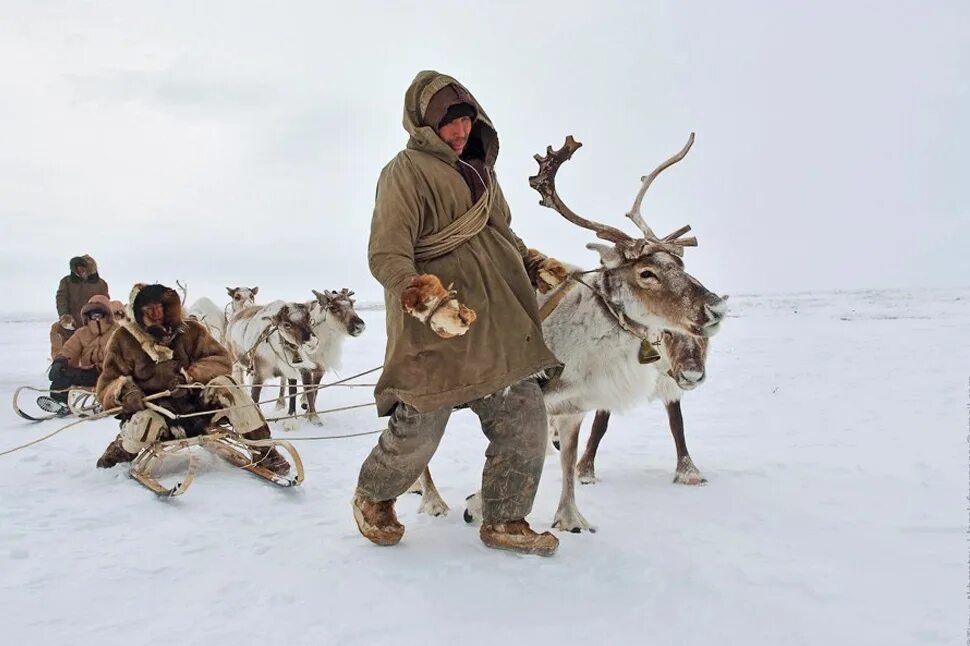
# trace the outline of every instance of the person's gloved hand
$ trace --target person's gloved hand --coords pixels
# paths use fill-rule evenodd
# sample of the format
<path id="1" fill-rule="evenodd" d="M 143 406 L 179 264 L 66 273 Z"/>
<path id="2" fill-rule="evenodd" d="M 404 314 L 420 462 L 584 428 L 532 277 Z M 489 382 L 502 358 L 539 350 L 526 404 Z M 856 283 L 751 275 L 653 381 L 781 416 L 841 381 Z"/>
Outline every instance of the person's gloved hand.
<path id="1" fill-rule="evenodd" d="M 554 258 L 546 258 L 539 263 L 537 270 L 537 279 L 536 284 L 537 288 L 540 293 L 546 293 L 563 282 L 568 278 L 568 271 L 562 264 L 562 263 Z"/>
<path id="2" fill-rule="evenodd" d="M 569 274 L 568 270 L 558 260 L 546 256 L 535 249 L 528 249 L 524 262 L 530 279 L 536 289 L 541 293 L 546 293 L 567 279 Z"/>
<path id="3" fill-rule="evenodd" d="M 62 357 L 59 357 L 54 359 L 50 368 L 48 376 L 51 381 L 53 381 L 61 377 L 68 364 L 67 359 Z"/>
<path id="4" fill-rule="evenodd" d="M 145 396 L 144 392 L 136 386 L 131 385 L 125 389 L 121 397 L 121 405 L 124 412 L 129 414 L 133 414 L 146 409 L 144 398 Z"/>
<path id="5" fill-rule="evenodd" d="M 59 324 L 64 328 L 70 330 L 74 330 L 76 326 L 73 316 L 69 314 L 66 314 L 59 317 Z"/>
<path id="6" fill-rule="evenodd" d="M 142 386 L 146 391 L 155 392 L 159 392 L 167 390 L 173 390 L 186 382 L 182 374 L 179 362 L 175 360 L 169 360 L 158 363 L 155 367 L 153 374 L 147 379 L 142 382 Z"/>
<path id="7" fill-rule="evenodd" d="M 427 323 L 438 336 L 445 338 L 463 335 L 477 318 L 475 311 L 458 302 L 456 293 L 445 289 L 440 279 L 431 273 L 414 277 L 402 292 L 401 301 L 403 310 L 423 323 Z"/>

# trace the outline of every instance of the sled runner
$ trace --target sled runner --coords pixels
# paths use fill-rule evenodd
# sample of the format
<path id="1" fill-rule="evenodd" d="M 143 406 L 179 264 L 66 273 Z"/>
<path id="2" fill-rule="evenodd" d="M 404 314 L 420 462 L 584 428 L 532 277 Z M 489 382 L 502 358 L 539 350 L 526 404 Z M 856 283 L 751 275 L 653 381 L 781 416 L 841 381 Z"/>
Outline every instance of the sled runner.
<path id="1" fill-rule="evenodd" d="M 198 459 L 193 453 L 188 454 L 189 463 L 181 480 L 171 487 L 163 486 L 154 475 L 154 471 L 164 459 L 192 446 L 200 446 L 218 456 L 234 466 L 243 469 L 280 487 L 291 487 L 300 485 L 305 477 L 302 461 L 296 450 L 289 442 L 274 439 L 251 441 L 218 427 L 217 431 L 191 438 L 159 442 L 144 450 L 132 461 L 129 473 L 131 477 L 160 497 L 174 497 L 183 494 L 193 482 L 198 466 Z M 280 475 L 261 465 L 252 449 L 274 447 L 285 450 L 290 455 L 292 468 L 297 472 L 293 477 Z"/>
<path id="2" fill-rule="evenodd" d="M 16 389 L 13 395 L 13 407 L 18 416 L 31 422 L 41 422 L 65 417 L 72 414 L 81 418 L 90 417 L 100 412 L 100 407 L 95 398 L 92 390 L 82 387 L 71 388 L 68 393 L 68 403 L 66 407 L 50 397 L 51 390 L 25 386 L 21 386 Z M 24 391 L 42 393 L 36 402 L 41 411 L 37 413 L 30 413 L 21 406 L 19 400 L 20 394 Z"/>

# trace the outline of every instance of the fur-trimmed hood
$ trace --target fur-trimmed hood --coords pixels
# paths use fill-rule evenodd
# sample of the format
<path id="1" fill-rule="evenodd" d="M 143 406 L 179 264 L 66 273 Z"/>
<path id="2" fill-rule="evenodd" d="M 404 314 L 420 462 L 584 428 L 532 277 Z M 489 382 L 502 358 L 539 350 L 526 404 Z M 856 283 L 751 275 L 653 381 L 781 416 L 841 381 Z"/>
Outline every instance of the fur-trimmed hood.
<path id="1" fill-rule="evenodd" d="M 84 255 L 72 257 L 69 262 L 69 279 L 73 282 L 78 283 L 83 281 L 91 283 L 97 283 L 99 279 L 98 267 L 96 261 L 92 256 L 86 254 Z M 84 280 L 74 273 L 74 268 L 79 265 L 85 265 L 88 275 Z"/>
<path id="2" fill-rule="evenodd" d="M 81 310 L 82 324 L 86 325 L 90 320 L 90 314 L 97 311 L 102 313 L 104 319 L 108 325 L 112 324 L 114 319 L 111 308 L 109 299 L 105 296 L 101 295 L 95 295 L 90 298 L 88 302 Z"/>
<path id="3" fill-rule="evenodd" d="M 456 165 L 459 156 L 438 135 L 434 126 L 452 104 L 465 103 L 471 105 L 477 114 L 462 159 L 479 158 L 490 168 L 494 166 L 499 150 L 498 135 L 490 119 L 473 95 L 454 78 L 431 70 L 419 72 L 405 94 L 403 125 L 410 136 L 407 148 L 429 153 L 451 165 Z"/>
<path id="4" fill-rule="evenodd" d="M 121 326 L 134 336 L 143 350 L 157 363 L 171 359 L 173 355 L 170 347 L 171 341 L 185 330 L 185 324 L 183 320 L 181 299 L 175 290 L 160 284 L 152 284 L 136 283 L 129 294 L 127 311 L 128 319 L 121 322 Z M 144 324 L 141 307 L 154 302 L 162 303 L 165 314 L 163 324 L 172 331 L 172 338 L 167 344 L 160 341 L 151 335 Z"/>

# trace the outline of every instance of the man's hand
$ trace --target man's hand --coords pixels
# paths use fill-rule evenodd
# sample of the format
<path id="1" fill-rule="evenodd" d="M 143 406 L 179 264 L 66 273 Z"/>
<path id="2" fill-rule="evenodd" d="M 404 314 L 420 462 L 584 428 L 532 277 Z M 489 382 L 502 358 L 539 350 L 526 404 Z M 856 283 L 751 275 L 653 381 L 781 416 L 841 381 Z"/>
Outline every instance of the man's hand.
<path id="1" fill-rule="evenodd" d="M 121 405 L 124 412 L 132 415 L 146 408 L 144 400 L 144 392 L 136 386 L 130 385 L 124 391 L 121 398 Z"/>
<path id="2" fill-rule="evenodd" d="M 73 316 L 69 314 L 65 314 L 59 317 L 59 322 L 60 326 L 66 329 L 73 330 L 75 329 L 75 322 Z"/>
<path id="3" fill-rule="evenodd" d="M 569 273 L 559 260 L 552 258 L 546 258 L 539 263 L 537 270 L 537 288 L 540 293 L 546 293 L 563 282 L 568 278 Z"/>
<path id="4" fill-rule="evenodd" d="M 463 335 L 477 318 L 475 311 L 458 302 L 456 294 L 445 289 L 437 275 L 425 274 L 414 277 L 403 291 L 401 299 L 403 310 L 423 323 L 428 323 L 432 329 L 439 337 L 446 338 Z"/>

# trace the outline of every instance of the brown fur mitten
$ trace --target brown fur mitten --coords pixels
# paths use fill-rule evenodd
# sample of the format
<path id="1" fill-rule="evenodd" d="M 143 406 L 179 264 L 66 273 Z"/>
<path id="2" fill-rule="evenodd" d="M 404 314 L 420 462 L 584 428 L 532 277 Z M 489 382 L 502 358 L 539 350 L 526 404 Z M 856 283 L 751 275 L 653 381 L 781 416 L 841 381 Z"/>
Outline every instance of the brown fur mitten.
<path id="1" fill-rule="evenodd" d="M 568 278 L 568 271 L 558 260 L 548 257 L 534 249 L 528 249 L 527 254 L 524 260 L 527 272 L 535 288 L 543 294 L 560 284 Z"/>
<path id="2" fill-rule="evenodd" d="M 458 302 L 456 294 L 445 288 L 437 276 L 430 274 L 423 274 L 413 278 L 402 292 L 401 300 L 404 311 L 424 323 L 428 323 L 433 331 L 442 338 L 449 338 L 464 334 L 477 317 L 475 311 Z"/>

